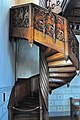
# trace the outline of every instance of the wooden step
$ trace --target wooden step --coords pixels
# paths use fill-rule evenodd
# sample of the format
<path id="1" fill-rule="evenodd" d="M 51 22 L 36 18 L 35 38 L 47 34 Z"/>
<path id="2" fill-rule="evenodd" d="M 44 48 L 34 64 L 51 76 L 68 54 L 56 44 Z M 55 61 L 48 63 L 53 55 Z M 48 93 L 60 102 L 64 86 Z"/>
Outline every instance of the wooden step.
<path id="1" fill-rule="evenodd" d="M 14 112 L 14 116 L 18 117 L 22 116 L 20 117 L 25 116 L 26 117 L 32 115 L 33 116 L 37 115 L 38 117 L 39 113 L 39 109 L 36 109 L 38 110 L 27 112 L 28 111 L 23 112 L 25 111 L 21 111 L 15 110 Z M 23 109 L 21 110 L 27 110 L 25 109 L 21 108 Z"/>
<path id="2" fill-rule="evenodd" d="M 59 87 L 60 85 L 59 83 L 51 83 L 51 82 L 49 84 L 50 87 Z M 61 84 L 62 85 L 62 84 Z"/>
<path id="3" fill-rule="evenodd" d="M 64 85 L 65 85 L 65 83 L 61 84 L 57 84 L 51 83 L 49 85 L 49 93 L 51 93 L 51 91 L 60 87 Z"/>
<path id="4" fill-rule="evenodd" d="M 76 68 L 75 67 L 71 67 L 67 66 L 69 67 L 65 66 L 67 67 L 59 67 L 53 68 L 49 68 L 49 72 L 51 73 L 51 72 L 55 73 L 56 72 L 64 72 L 62 73 L 69 72 L 75 72 L 76 70 Z"/>
<path id="5" fill-rule="evenodd" d="M 64 58 L 64 54 L 58 53 L 55 54 L 50 56 L 46 58 L 47 60 L 47 62 L 51 62 L 57 60 L 63 59 Z"/>
<path id="6" fill-rule="evenodd" d="M 67 78 L 72 77 L 76 75 L 76 72 L 72 72 L 74 73 L 49 73 L 49 78 Z"/>
<path id="7" fill-rule="evenodd" d="M 72 66 L 73 65 L 71 61 L 70 60 L 66 61 L 65 60 L 61 60 L 59 61 L 49 62 L 48 65 L 48 67 L 55 67 L 68 66 Z"/>
<path id="8" fill-rule="evenodd" d="M 60 78 L 62 79 L 58 78 L 52 78 L 54 79 L 50 78 L 49 79 L 49 92 L 51 95 L 52 90 L 56 89 L 66 84 L 70 83 L 74 76 L 73 77 L 65 78 Z M 51 80 L 50 81 L 50 79 L 51 79 Z"/>
<path id="9" fill-rule="evenodd" d="M 49 87 L 56 86 L 54 87 L 58 87 L 66 83 L 58 82 L 50 82 L 49 85 Z"/>
<path id="10" fill-rule="evenodd" d="M 14 120 L 40 120 L 40 119 L 36 117 L 34 118 L 27 118 L 23 117 L 25 118 L 14 118 Z"/>
<path id="11" fill-rule="evenodd" d="M 14 118 L 14 120 L 40 120 L 39 117 L 40 116 L 35 115 L 33 116 L 32 114 L 26 115 L 28 114 L 22 114 L 24 115 L 18 114 L 20 115 L 16 115 Z"/>
<path id="12" fill-rule="evenodd" d="M 39 112 L 32 112 L 34 113 L 30 112 L 17 112 L 14 116 L 14 120 L 20 119 L 25 120 L 23 119 L 28 120 L 37 120 L 38 119 L 39 120 Z"/>
<path id="13" fill-rule="evenodd" d="M 66 78 L 49 78 L 49 82 L 58 82 L 59 81 L 63 83 L 69 83 L 74 77 L 73 75 L 72 77 Z"/>
<path id="14" fill-rule="evenodd" d="M 54 89 L 55 89 L 62 86 L 63 85 L 69 82 L 67 81 L 69 80 L 64 81 L 66 80 L 57 79 L 53 79 L 53 81 L 49 81 L 49 88 Z"/>
<path id="15" fill-rule="evenodd" d="M 19 109 L 17 110 L 14 109 L 14 114 L 13 112 L 14 119 L 12 120 L 39 120 L 40 116 L 40 112 L 39 108 L 33 111 L 28 112 L 28 111 L 25 110 L 30 110 L 35 108 L 39 106 L 39 94 L 34 95 L 33 93 L 33 96 L 29 95 L 31 96 L 27 96 L 15 107 Z"/>
<path id="16" fill-rule="evenodd" d="M 49 83 L 64 83 L 67 82 L 62 79 L 53 78 L 49 78 Z"/>

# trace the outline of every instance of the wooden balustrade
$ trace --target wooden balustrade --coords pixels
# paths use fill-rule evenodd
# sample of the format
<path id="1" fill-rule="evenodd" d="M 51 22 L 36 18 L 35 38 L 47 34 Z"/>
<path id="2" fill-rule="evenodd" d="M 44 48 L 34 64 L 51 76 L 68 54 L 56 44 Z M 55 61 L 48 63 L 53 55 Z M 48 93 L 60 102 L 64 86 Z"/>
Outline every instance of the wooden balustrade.
<path id="1" fill-rule="evenodd" d="M 79 43 L 76 37 L 75 36 L 74 32 L 72 30 L 68 24 L 68 49 L 69 53 L 68 51 L 69 55 L 67 56 L 69 56 L 73 63 L 76 68 L 79 69 Z"/>
<path id="2" fill-rule="evenodd" d="M 40 47 L 40 43 L 41 44 L 47 47 L 57 51 L 63 54 L 64 59 L 67 60 L 70 58 L 72 62 L 77 69 L 78 69 L 79 55 L 79 44 L 74 34 L 68 24 L 67 20 L 63 17 L 59 16 L 60 15 L 55 14 L 49 10 L 46 9 L 32 3 L 27 4 L 13 7 L 10 10 L 10 36 L 12 37 L 16 37 L 26 39 L 29 41 L 30 46 L 32 46 L 33 42 L 36 44 L 37 42 Z"/>
<path id="3" fill-rule="evenodd" d="M 13 7 L 10 9 L 10 36 L 15 37 L 27 39 L 31 45 L 32 44 L 36 41 L 37 42 L 53 49 L 53 48 L 57 50 L 62 53 L 64 53 L 64 42 L 66 38 L 65 39 L 66 35 L 66 28 L 65 30 L 66 23 L 66 19 L 62 17 L 52 13 L 52 12 L 37 5 L 30 3 L 32 4 L 29 4 Z"/>

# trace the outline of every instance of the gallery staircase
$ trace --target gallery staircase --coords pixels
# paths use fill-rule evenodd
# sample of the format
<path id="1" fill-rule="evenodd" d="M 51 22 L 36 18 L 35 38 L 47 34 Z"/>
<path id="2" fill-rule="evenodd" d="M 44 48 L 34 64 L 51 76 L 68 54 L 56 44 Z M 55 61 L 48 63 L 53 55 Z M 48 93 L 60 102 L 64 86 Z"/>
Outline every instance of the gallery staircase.
<path id="1" fill-rule="evenodd" d="M 31 3 L 23 5 L 12 7 L 10 10 L 10 39 L 14 38 L 14 40 L 17 44 L 17 39 L 24 40 L 22 39 L 28 40 L 29 44 L 32 48 L 33 44 L 35 44 L 40 47 L 40 67 L 39 84 L 40 106 L 40 120 L 42 120 L 42 108 L 44 112 L 48 111 L 48 93 L 57 88 L 63 86 L 61 85 L 69 84 L 71 80 L 75 77 L 77 73 L 76 71 L 79 70 L 79 44 L 74 34 L 69 25 L 67 20 L 65 18 L 53 13 L 50 9 L 46 9 L 32 3 Z M 14 116 L 15 120 L 19 118 L 16 118 L 18 114 Z M 24 103 L 23 101 L 22 105 L 22 107 Z M 21 120 L 20 117 L 19 120 Z M 35 117 L 35 112 L 34 115 Z"/>

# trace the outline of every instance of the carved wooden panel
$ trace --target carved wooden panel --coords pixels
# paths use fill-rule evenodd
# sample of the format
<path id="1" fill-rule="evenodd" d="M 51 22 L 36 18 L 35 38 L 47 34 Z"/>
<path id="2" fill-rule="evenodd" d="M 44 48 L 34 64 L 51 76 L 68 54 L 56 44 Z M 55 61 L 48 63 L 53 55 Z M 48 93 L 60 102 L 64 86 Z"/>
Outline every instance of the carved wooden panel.
<path id="1" fill-rule="evenodd" d="M 21 6 L 12 7 L 10 11 L 10 36 L 21 38 L 27 39 L 31 47 L 34 41 L 35 41 L 40 44 L 37 45 L 43 44 L 41 45 L 43 45 L 51 48 L 65 55 L 65 60 L 68 60 L 69 56 L 70 57 L 73 63 L 73 64 L 77 64 L 77 68 L 78 68 L 79 54 L 79 44 L 74 34 L 70 28 L 67 23 L 68 23 L 66 19 L 65 18 L 53 13 L 50 9 L 43 8 L 39 6 L 32 3 L 28 3 L 30 4 L 21 5 Z M 78 59 L 77 63 L 75 63 L 76 59 Z"/>
<path id="2" fill-rule="evenodd" d="M 56 38 L 62 41 L 64 41 L 65 37 L 64 39 L 64 18 L 61 17 L 56 15 L 52 12 L 51 11 L 38 6 L 33 4 L 27 4 L 25 5 L 11 8 L 10 15 L 10 27 L 25 28 L 29 28 L 30 23 L 30 19 L 33 23 L 34 28 L 38 30 L 43 32 L 44 36 L 46 35 L 46 34 L 50 36 L 55 40 Z M 32 18 L 31 19 L 31 14 L 34 17 Z M 30 10 L 31 8 L 31 12 Z"/>
<path id="3" fill-rule="evenodd" d="M 64 28 L 64 19 L 62 18 L 59 17 L 61 16 L 56 16 L 56 35 L 57 39 L 58 39 L 64 42 L 65 38 L 64 35 L 65 37 L 64 33 L 65 29 Z"/>
<path id="4" fill-rule="evenodd" d="M 10 18 L 10 27 L 19 27 L 28 28 L 29 26 L 29 7 L 27 4 L 26 6 L 22 7 L 24 6 L 18 7 L 14 7 L 16 8 L 11 9 L 10 16 L 11 20 Z"/>
<path id="5" fill-rule="evenodd" d="M 65 38 L 64 35 L 65 37 L 64 33 L 65 29 L 64 28 L 65 24 L 64 23 L 64 18 L 61 17 L 56 15 L 52 12 L 46 9 L 38 8 L 40 7 L 35 7 L 34 10 L 35 11 L 34 14 L 34 25 L 35 27 L 34 28 L 42 32 L 43 32 L 43 36 L 47 35 L 46 34 L 53 38 L 54 40 L 57 39 L 61 41 L 64 41 Z"/>
<path id="6" fill-rule="evenodd" d="M 70 48 L 74 54 L 75 56 L 78 60 L 79 62 L 79 43 L 77 39 L 74 34 L 69 25 L 68 26 L 68 44 Z"/>

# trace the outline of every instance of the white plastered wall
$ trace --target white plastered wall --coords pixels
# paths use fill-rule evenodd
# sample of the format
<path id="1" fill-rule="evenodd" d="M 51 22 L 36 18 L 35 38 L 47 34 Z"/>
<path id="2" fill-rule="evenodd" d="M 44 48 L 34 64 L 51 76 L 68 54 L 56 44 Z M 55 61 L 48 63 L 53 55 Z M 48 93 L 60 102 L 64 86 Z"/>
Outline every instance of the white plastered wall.
<path id="1" fill-rule="evenodd" d="M 39 5 L 39 0 L 16 0 L 16 3 L 17 5 L 29 3 L 34 3 L 38 5 Z"/>

